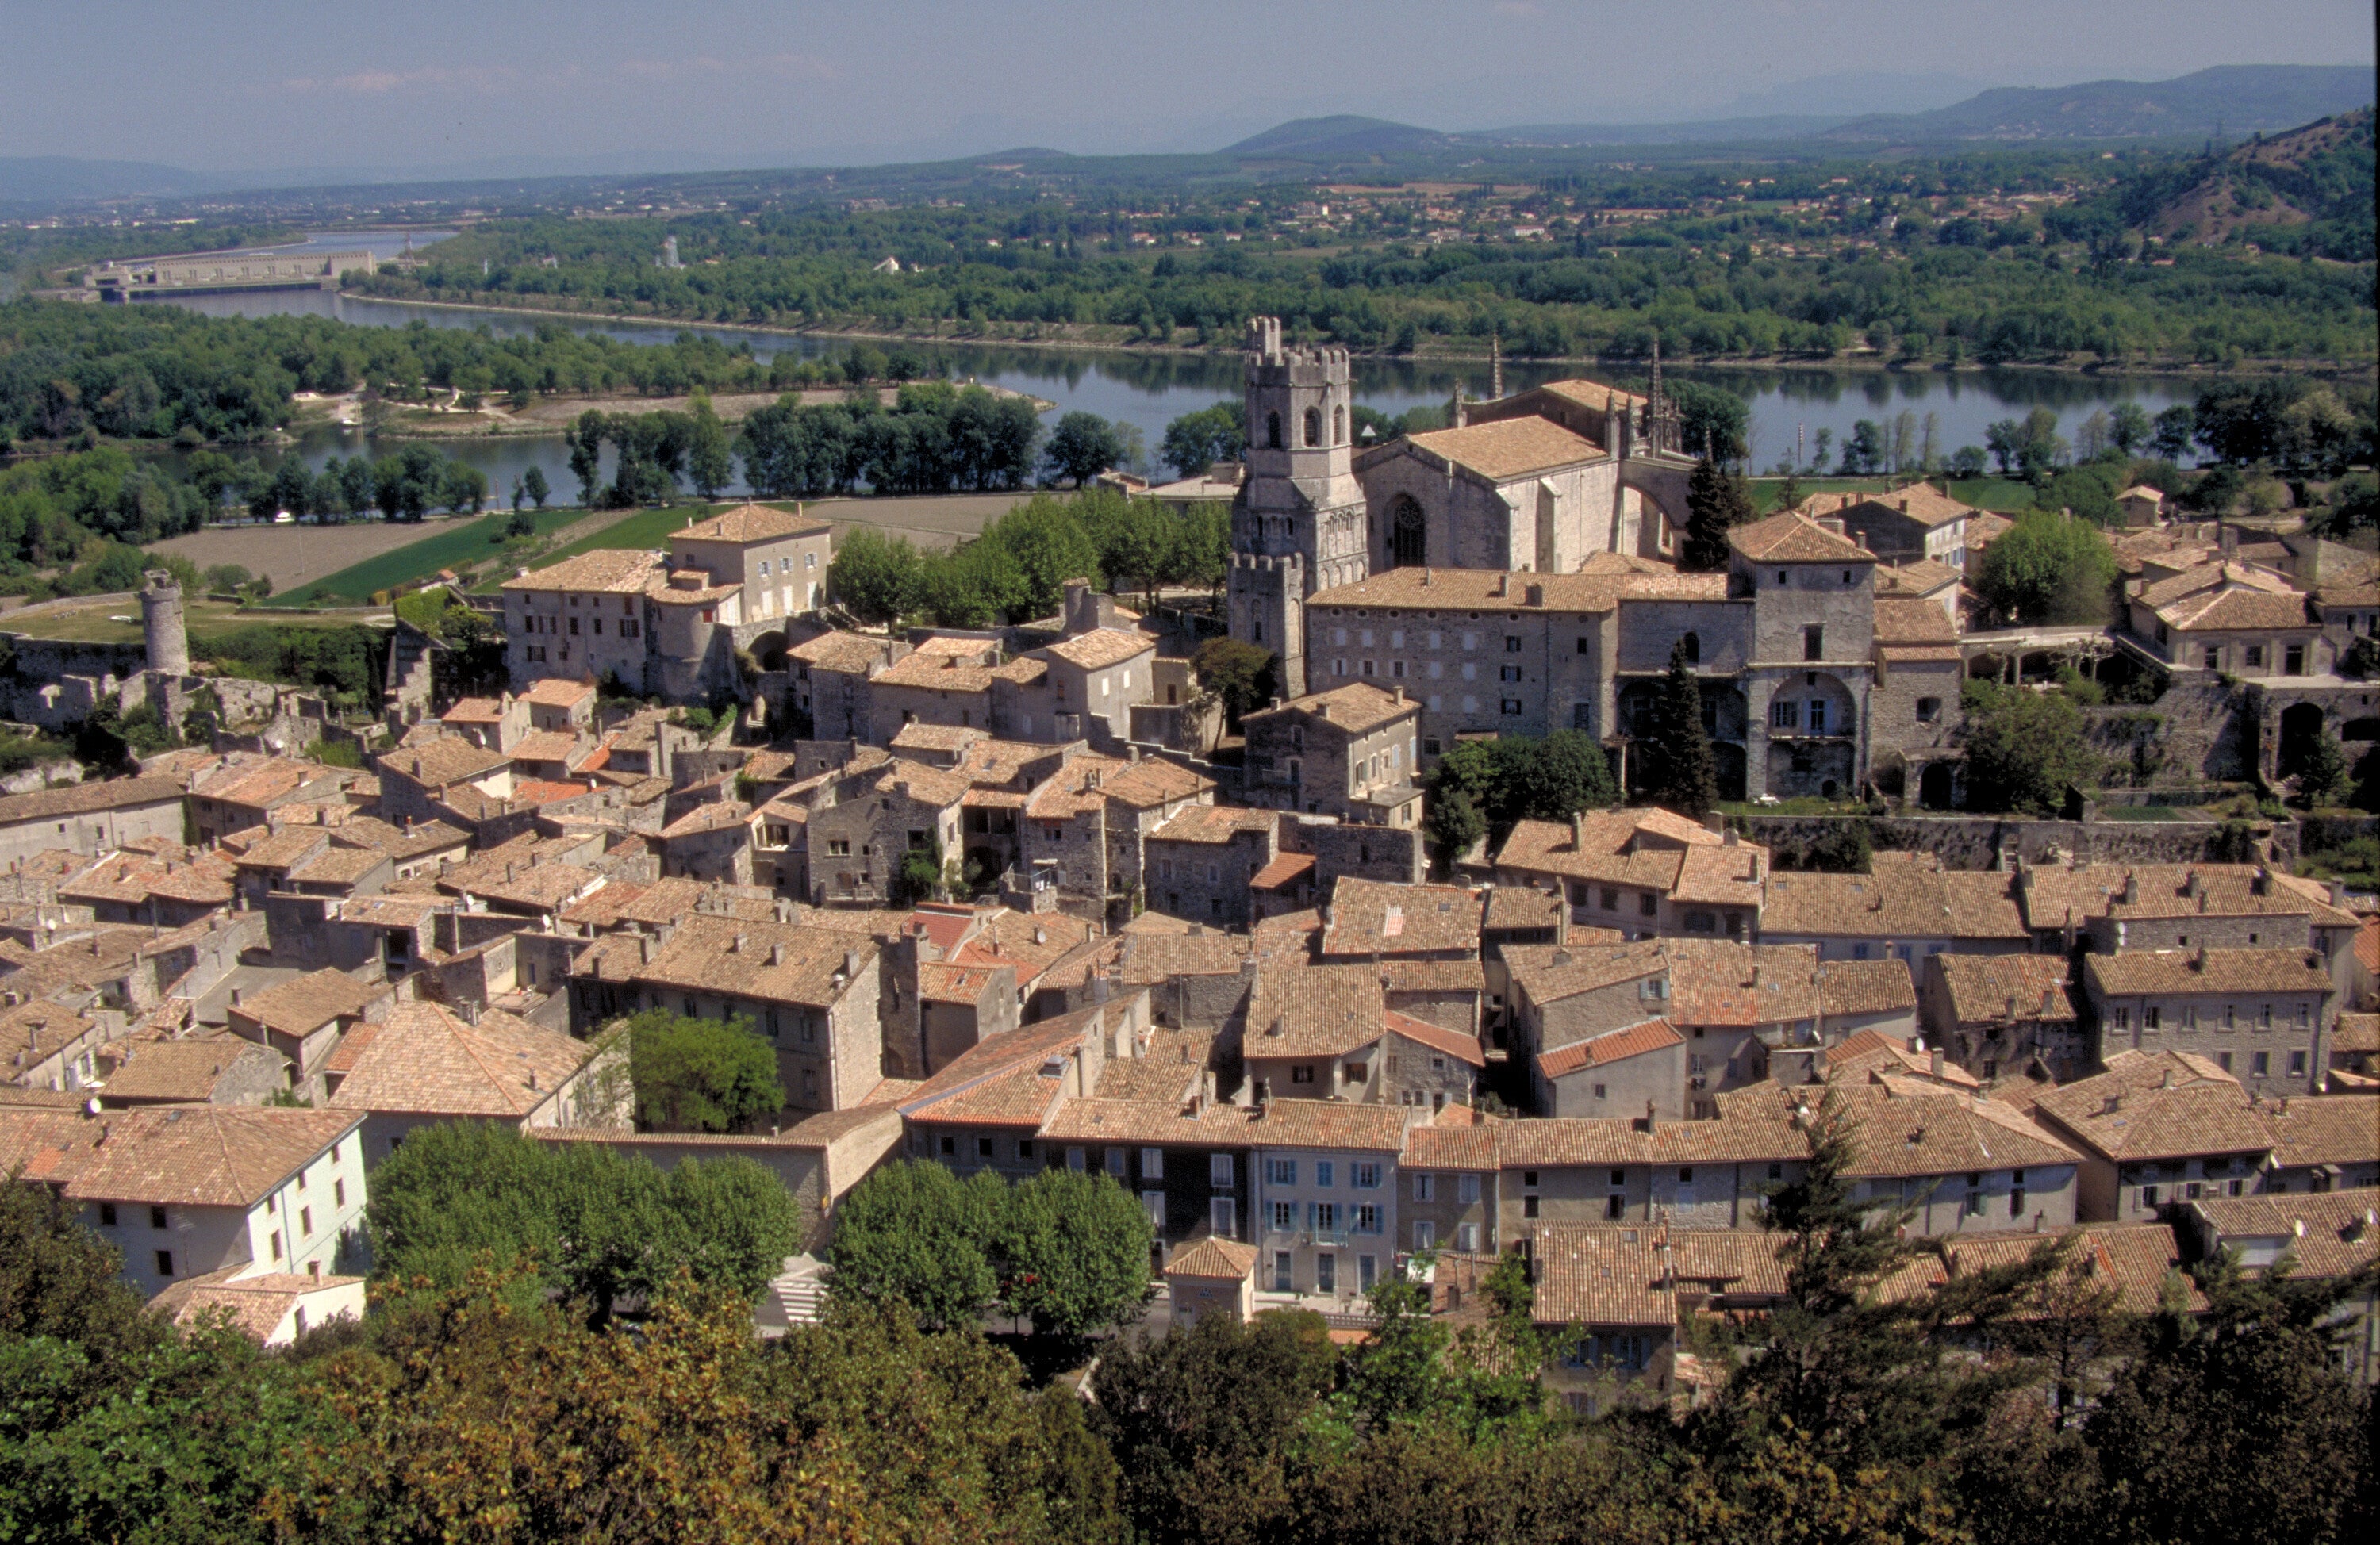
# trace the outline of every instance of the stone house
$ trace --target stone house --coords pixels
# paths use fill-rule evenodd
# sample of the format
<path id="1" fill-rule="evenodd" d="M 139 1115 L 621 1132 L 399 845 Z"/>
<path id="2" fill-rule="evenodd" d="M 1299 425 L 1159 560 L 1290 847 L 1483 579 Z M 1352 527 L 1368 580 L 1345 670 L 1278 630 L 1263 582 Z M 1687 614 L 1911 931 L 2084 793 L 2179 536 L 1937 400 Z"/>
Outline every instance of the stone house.
<path id="1" fill-rule="evenodd" d="M 964 1177 L 989 1168 L 1013 1179 L 1026 1178 L 1046 1167 L 1068 1163 L 1063 1143 L 1053 1149 L 1039 1134 L 1067 1102 L 1093 1099 L 1110 1061 L 1136 1057 L 1149 1028 L 1146 998 L 1120 998 L 1025 1026 L 972 1046 L 937 1073 L 896 1095 L 911 1157 L 934 1159 Z M 1133 1177 L 1128 1153 L 1122 1179 L 1128 1187 Z M 1079 1166 L 1087 1170 L 1093 1162 L 1087 1153 Z"/>
<path id="2" fill-rule="evenodd" d="M 2120 889 L 2104 898 L 2082 929 L 2089 950 L 2109 955 L 2145 949 L 2307 948 L 2326 960 L 2342 1004 L 2352 1000 L 2356 989 L 2353 941 L 2362 923 L 2358 915 L 2342 908 L 2343 887 L 2277 873 L 2264 865 L 2142 866 L 2121 872 Z"/>
<path id="3" fill-rule="evenodd" d="M 1844 535 L 1874 553 L 1882 563 L 1896 565 L 1929 561 L 1957 569 L 1964 568 L 1968 521 L 1974 510 L 1921 481 L 1885 493 L 1824 492 L 1813 495 L 1797 507 L 1797 513 L 1814 521 L 1838 521 Z"/>
<path id="4" fill-rule="evenodd" d="M 667 567 L 657 553 L 601 549 L 538 571 L 521 570 L 503 584 L 507 669 L 516 693 L 549 676 L 571 680 L 616 678 L 634 691 L 647 690 L 657 620 L 647 601 L 668 584 Z"/>
<path id="5" fill-rule="evenodd" d="M 1716 1120 L 1674 1122 L 1652 1118 L 1548 1118 L 1493 1123 L 1500 1173 L 1497 1185 L 1498 1238 L 1509 1246 L 1529 1240 L 1540 1225 L 1665 1222 L 1676 1226 L 1759 1230 L 1767 1190 L 1802 1177 L 1809 1156 L 1808 1138 L 1788 1110 L 1732 1109 Z"/>
<path id="6" fill-rule="evenodd" d="M 822 598 L 831 555 L 831 527 L 827 521 L 748 502 L 670 535 L 673 571 L 701 571 L 719 585 L 741 585 L 743 617 L 757 623 L 804 616 L 817 610 Z M 771 646 L 765 643 L 756 647 L 756 654 L 768 652 Z M 778 639 L 772 648 L 782 653 L 784 645 Z"/>
<path id="7" fill-rule="evenodd" d="M 1384 1011 L 1384 1031 L 1379 1045 L 1384 1066 L 1376 1096 L 1382 1102 L 1441 1112 L 1450 1105 L 1469 1106 L 1475 1101 L 1488 1061 L 1477 1032 L 1463 1032 L 1389 1008 Z"/>
<path id="8" fill-rule="evenodd" d="M 272 1049 L 288 1061 L 290 1088 L 305 1098 L 321 1101 L 324 1068 L 342 1038 L 359 1025 L 379 1021 L 395 1005 L 394 990 L 387 984 L 366 983 L 342 971 L 322 969 L 252 993 L 235 986 L 225 1013 L 230 1032 Z"/>
<path id="9" fill-rule="evenodd" d="M 2180 673 L 2218 673 L 2252 681 L 2336 673 L 2338 650 L 2325 636 L 2307 597 L 2284 577 L 2246 565 L 2219 561 L 2143 585 L 2128 600 L 2127 620 L 2130 632 L 2150 652 Z"/>
<path id="10" fill-rule="evenodd" d="M 1402 1247 L 1417 1254 L 1443 1249 L 1462 1254 L 1494 1254 L 1502 1245 L 1497 1231 L 1497 1189 L 1500 1174 L 1496 1127 L 1500 1124 L 1464 1113 L 1443 1113 L 1429 1122 L 1407 1126 L 1399 1167 Z"/>
<path id="11" fill-rule="evenodd" d="M 1987 1083 L 2038 1065 L 2054 1081 L 2070 1081 L 2091 1065 L 2092 1052 L 2065 956 L 1940 954 L 1925 959 L 1921 1017 L 1928 1042 L 1945 1051 L 1963 1069 Z"/>
<path id="12" fill-rule="evenodd" d="M 96 1095 L 105 1108 L 121 1109 L 143 1105 L 192 1104 L 259 1106 L 289 1087 L 286 1058 L 268 1047 L 225 1032 L 178 1036 L 145 1032 L 107 1045 L 95 1058 Z"/>
<path id="13" fill-rule="evenodd" d="M 159 1292 L 148 1310 L 188 1331 L 226 1310 L 232 1326 L 264 1348 L 285 1347 L 310 1330 L 342 1320 L 360 1322 L 367 1311 L 366 1280 L 363 1276 L 333 1274 L 315 1276 L 286 1273 L 245 1273 L 245 1268 L 234 1267 L 196 1277 L 181 1278 Z"/>
<path id="14" fill-rule="evenodd" d="M 526 1132 L 531 1129 L 582 1126 L 613 1129 L 630 1126 L 634 1115 L 625 1044 L 589 1043 L 503 1012 L 466 1006 L 461 1015 L 438 1002 L 411 1002 L 397 1006 L 377 1022 L 352 1031 L 322 1066 L 328 1109 L 361 1115 L 360 1138 L 368 1165 L 389 1156 L 410 1132 L 425 1125 L 456 1121 L 494 1121 Z"/>
<path id="15" fill-rule="evenodd" d="M 275 813 L 285 806 L 342 801 L 343 792 L 357 774 L 283 758 L 263 758 L 245 754 L 227 758 L 223 767 L 193 779 L 189 795 L 190 828 L 198 846 L 212 846 L 230 833 L 273 825 Z M 395 819 L 388 805 L 382 805 L 382 818 Z M 178 841 L 183 834 L 177 830 L 171 834 Z"/>
<path id="16" fill-rule="evenodd" d="M 1961 702 L 1966 663 L 1959 646 L 1958 586 L 1952 582 L 1929 598 L 1879 596 L 1876 603 L 1870 728 L 1874 774 L 1888 793 L 1896 771 L 1901 791 L 1927 808 L 1950 808 L 1961 772 L 1958 731 L 1963 721 Z M 1901 576 L 1908 571 L 1878 570 L 1880 587 L 1888 575 Z"/>
<path id="17" fill-rule="evenodd" d="M 510 754 L 531 731 L 530 709 L 528 701 L 505 691 L 495 697 L 463 697 L 438 718 L 448 734 L 461 738 L 480 748 Z"/>
<path id="18" fill-rule="evenodd" d="M 1349 822 L 1412 827 L 1421 819 L 1419 701 L 1408 698 L 1402 683 L 1389 690 L 1358 681 L 1246 715 L 1244 795 L 1250 805 L 1334 815 Z"/>
<path id="19" fill-rule="evenodd" d="M 2319 1092 L 2328 1073 L 2327 1038 L 2336 1008 L 2337 989 L 2319 952 L 2302 948 L 2211 948 L 2201 945 L 2193 949 L 2129 949 L 2120 954 L 2084 956 L 2082 978 L 2096 1029 L 2098 1061 L 2105 1066 L 2121 1050 L 2154 1052 L 2168 1048 L 2204 1056 L 2258 1095 Z"/>
<path id="20" fill-rule="evenodd" d="M 1403 960 L 1415 960 L 1475 961 L 1480 955 L 1480 931 L 1485 904 L 1484 891 L 1467 887 L 1392 885 L 1352 877 L 1341 877 L 1332 888 L 1319 955 L 1326 961 Z"/>
<path id="21" fill-rule="evenodd" d="M 2320 1192 L 2380 1187 L 2380 1093 L 2350 1092 L 2323 1095 L 2286 1097 L 2259 1107 L 2259 1113 L 2275 1136 L 2275 1146 L 2265 1165 L 2260 1192 Z"/>
<path id="22" fill-rule="evenodd" d="M 1748 940 L 1760 932 L 1768 850 L 1742 841 L 1732 828 L 1720 832 L 1659 808 L 1580 813 L 1568 824 L 1535 821 L 1518 822 L 1493 860 L 1497 884 L 1558 890 L 1568 898 L 1572 924 L 1618 929 L 1633 939 L 1672 934 Z"/>
<path id="23" fill-rule="evenodd" d="M 2007 873 L 1944 870 L 1937 853 L 1876 852 L 1869 874 L 1770 873 L 1765 886 L 1758 929 L 1762 943 L 1813 945 L 1822 960 L 1854 961 L 1893 960 L 1907 964 L 1913 975 L 1928 959 L 1947 953 L 1978 955 L 2024 953 L 2034 945 Z"/>
<path id="24" fill-rule="evenodd" d="M 1146 903 L 1149 910 L 1210 926 L 1245 927 L 1256 922 L 1257 880 L 1280 860 L 1280 817 L 1273 813 L 1220 805 L 1189 805 L 1148 834 L 1142 847 L 1147 875 Z"/>
<path id="25" fill-rule="evenodd" d="M 1186 1328 L 1209 1316 L 1222 1314 L 1245 1322 L 1255 1314 L 1254 1277 L 1258 1253 L 1254 1247 L 1209 1233 L 1177 1248 L 1165 1262 L 1164 1271 L 1172 1323 Z"/>
<path id="26" fill-rule="evenodd" d="M 2123 515 L 2123 525 L 2129 528 L 2147 528 L 2159 525 L 2165 517 L 2168 501 L 2162 490 L 2144 485 L 2135 485 L 2125 489 L 2116 497 L 2116 501 Z"/>
<path id="27" fill-rule="evenodd" d="M 67 1092 L 79 1090 L 103 1075 L 99 1059 L 103 1047 L 125 1032 L 123 1015 L 102 1008 L 98 1011 L 28 996 L 11 987 L 0 1010 L 0 1069 L 5 1069 L 7 1084 L 18 1089 Z"/>
<path id="28" fill-rule="evenodd" d="M 124 1277 L 147 1298 L 179 1279 L 228 1270 L 328 1275 L 346 1237 L 360 1225 L 368 1198 L 358 1113 L 210 1105 L 154 1107 L 105 1117 L 105 1136 L 63 1189 L 67 1200 L 79 1204 L 83 1222 L 122 1253 Z"/>
<path id="29" fill-rule="evenodd" d="M 869 718 L 861 737 L 877 745 L 888 745 L 906 724 L 920 724 L 984 729 L 1014 739 L 1035 738 L 1019 727 L 995 723 L 993 689 L 995 680 L 1013 684 L 1019 677 L 1037 677 L 1047 666 L 1027 658 L 1002 664 L 1000 641 L 994 637 L 937 634 L 919 639 L 912 650 L 872 675 L 867 683 Z"/>
<path id="30" fill-rule="evenodd" d="M 539 680 L 515 701 L 527 706 L 531 728 L 537 731 L 580 736 L 591 733 L 595 728 L 594 714 L 599 695 L 595 680 L 590 676 L 574 680 L 553 676 Z"/>
<path id="31" fill-rule="evenodd" d="M 812 805 L 801 830 L 806 848 L 804 862 L 813 906 L 876 906 L 885 904 L 900 887 L 902 864 L 911 851 L 934 856 L 937 872 L 945 870 L 962 851 L 962 803 L 971 786 L 965 775 L 898 760 L 870 766 L 852 778 L 839 780 L 833 799 Z"/>
<path id="32" fill-rule="evenodd" d="M 1252 1129 L 1259 1124 L 1250 1110 L 1200 1098 L 1120 1098 L 1104 1092 L 1113 1080 L 1103 1078 L 1101 1096 L 1062 1101 L 1039 1130 L 1039 1150 L 1047 1165 L 1109 1175 L 1137 1196 L 1155 1226 L 1161 1248 L 1204 1239 L 1245 1245 L 1253 1236 Z"/>
<path id="33" fill-rule="evenodd" d="M 1252 1240 L 1260 1249 L 1259 1289 L 1346 1300 L 1368 1292 L 1393 1263 L 1399 1249 L 1397 1166 L 1411 1113 L 1393 1106 L 1341 1103 L 1331 1099 L 1275 1098 L 1262 1104 L 1245 1129 L 1251 1141 L 1256 1189 Z"/>
<path id="34" fill-rule="evenodd" d="M 883 1077 L 880 946 L 863 935 L 791 924 L 697 914 L 659 941 L 643 935 L 613 935 L 589 947 L 574 968 L 572 988 L 585 1021 L 653 1007 L 688 1017 L 745 1020 L 774 1047 L 787 1109 L 844 1111 L 863 1104 Z"/>
<path id="35" fill-rule="evenodd" d="M 504 752 L 477 745 L 460 737 L 445 737 L 423 746 L 383 753 L 377 760 L 382 787 L 380 818 L 395 822 L 437 820 L 455 807 L 457 795 L 500 801 L 513 793 L 515 777 L 510 758 Z"/>
<path id="36" fill-rule="evenodd" d="M 1019 825 L 1020 866 L 1049 876 L 1063 908 L 1119 927 L 1165 880 L 1151 875 L 1148 864 L 1150 839 L 1180 814 L 1212 801 L 1212 782 L 1161 759 L 1116 760 L 1093 754 L 1072 757 L 1034 789 L 1024 806 Z"/>
<path id="37" fill-rule="evenodd" d="M 809 739 L 854 738 L 872 733 L 874 720 L 869 687 L 871 677 L 910 653 L 907 642 L 833 630 L 787 648 L 795 726 L 807 723 Z"/>
<path id="38" fill-rule="evenodd" d="M 2213 1196 L 2243 1196 L 2256 1189 L 2256 1172 L 2275 1145 L 2275 1136 L 2244 1087 L 2204 1057 L 2191 1053 L 2123 1051 L 2109 1057 L 2105 1072 L 2037 1095 L 2032 1111 L 2040 1129 L 2081 1155 L 2077 1216 L 2083 1221 L 2143 1222 L 2157 1220 L 2166 1207 Z"/>
<path id="39" fill-rule="evenodd" d="M 1155 638 L 1138 632 L 1111 626 L 1096 626 L 1025 654 L 1015 665 L 1040 664 L 1038 673 L 1020 670 L 999 680 L 996 706 L 1004 732 L 1016 739 L 1061 742 L 1085 739 L 1103 747 L 1129 740 L 1133 707 L 1149 703 L 1154 690 Z M 1069 627 L 1080 608 L 1071 592 L 1075 582 L 1070 582 Z"/>
<path id="40" fill-rule="evenodd" d="M 1142 925 L 1151 921 L 1172 921 L 1153 911 L 1125 929 L 1114 943 L 1113 969 L 1123 992 L 1148 991 L 1155 1022 L 1170 1029 L 1216 1033 L 1232 1025 L 1235 1032 L 1244 1016 L 1256 968 L 1257 940 L 1193 923 L 1184 924 L 1175 932 L 1158 932 Z"/>
<path id="41" fill-rule="evenodd" d="M 2372 1264 L 2380 1251 L 2380 1191 L 2361 1189 L 2321 1195 L 2206 1197 L 2186 1203 L 2181 1215 L 2202 1260 L 2233 1249 L 2244 1269 L 2272 1274 L 2285 1259 L 2292 1280 L 2362 1277 L 2360 1287 L 2332 1311 L 2330 1323 L 2344 1369 L 2351 1380 L 2366 1386 L 2380 1384 L 2380 1282 L 2375 1282 Z"/>
<path id="42" fill-rule="evenodd" d="M 233 902 L 237 867 L 215 852 L 153 839 L 143 844 L 118 849 L 56 886 L 56 899 L 66 905 L 89 909 L 91 917 L 98 922 L 183 926 Z"/>
<path id="43" fill-rule="evenodd" d="M 1658 1407 L 1694 1391 L 1695 1357 L 1681 1348 L 1681 1315 L 1696 1310 L 1723 1315 L 1755 1314 L 1777 1306 L 1786 1298 L 1787 1273 L 1773 1238 L 1743 1233 L 1625 1225 L 1558 1225 L 1535 1229 L 1527 1236 L 1537 1295 L 1532 1305 L 1533 1319 L 1556 1343 L 1541 1380 L 1576 1416 L 1592 1418 L 1627 1407 Z"/>
<path id="44" fill-rule="evenodd" d="M 659 835 L 658 845 L 662 876 L 739 886 L 750 885 L 754 881 L 753 812 L 740 801 L 723 800 L 705 803 L 664 827 Z"/>
<path id="45" fill-rule="evenodd" d="M 0 797 L 0 862 L 11 867 L 49 850 L 99 854 L 152 839 L 178 844 L 184 838 L 183 790 L 178 780 L 163 776 L 90 781 Z"/>

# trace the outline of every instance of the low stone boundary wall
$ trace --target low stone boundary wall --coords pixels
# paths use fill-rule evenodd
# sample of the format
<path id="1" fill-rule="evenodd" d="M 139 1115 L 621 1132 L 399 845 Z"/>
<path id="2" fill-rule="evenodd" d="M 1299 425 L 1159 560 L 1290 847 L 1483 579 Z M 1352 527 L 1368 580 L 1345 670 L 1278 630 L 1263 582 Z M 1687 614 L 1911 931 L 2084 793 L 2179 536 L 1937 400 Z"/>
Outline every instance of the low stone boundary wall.
<path id="1" fill-rule="evenodd" d="M 1750 839 L 1767 846 L 1803 850 L 1837 841 L 1848 823 L 1865 823 L 1875 848 L 1937 853 L 1949 870 L 1989 870 L 2018 859 L 2037 862 L 2051 849 L 2077 861 L 2146 863 L 2184 863 L 2219 861 L 2228 824 L 2201 821 L 2152 822 L 2132 820 L 2080 822 L 1979 815 L 1849 815 L 1834 816 L 1749 815 L 1735 822 Z M 2249 828 L 2259 842 L 2270 841 L 2275 859 L 2286 863 L 2298 857 L 2301 835 L 2296 822 L 2257 820 Z"/>

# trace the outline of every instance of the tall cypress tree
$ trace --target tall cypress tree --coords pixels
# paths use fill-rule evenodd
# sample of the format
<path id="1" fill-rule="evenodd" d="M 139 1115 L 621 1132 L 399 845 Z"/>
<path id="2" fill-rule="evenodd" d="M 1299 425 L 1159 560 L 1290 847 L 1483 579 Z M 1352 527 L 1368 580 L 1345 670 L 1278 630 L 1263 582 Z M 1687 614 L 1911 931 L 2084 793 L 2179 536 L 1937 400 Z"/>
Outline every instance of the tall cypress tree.
<path id="1" fill-rule="evenodd" d="M 1749 523 L 1755 515 L 1748 482 L 1739 474 L 1730 472 L 1707 457 L 1698 462 L 1690 476 L 1688 489 L 1688 520 L 1680 566 L 1689 571 L 1706 572 L 1722 569 L 1728 561 L 1728 535 L 1733 528 Z"/>
<path id="2" fill-rule="evenodd" d="M 1652 737 L 1638 743 L 1638 753 L 1645 761 L 1645 792 L 1649 801 L 1698 819 L 1706 814 L 1718 797 L 1714 756 L 1703 718 L 1701 692 L 1682 638 L 1673 645 L 1667 676 L 1658 700 Z"/>

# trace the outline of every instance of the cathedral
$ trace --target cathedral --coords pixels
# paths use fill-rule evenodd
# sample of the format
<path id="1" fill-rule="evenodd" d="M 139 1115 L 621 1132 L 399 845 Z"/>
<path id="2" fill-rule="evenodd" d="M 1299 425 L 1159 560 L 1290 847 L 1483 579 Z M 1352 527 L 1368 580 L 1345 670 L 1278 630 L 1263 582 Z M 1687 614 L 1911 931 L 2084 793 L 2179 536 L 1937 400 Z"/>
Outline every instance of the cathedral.
<path id="1" fill-rule="evenodd" d="M 1602 553 L 1672 561 L 1685 518 L 1685 486 L 1694 460 L 1681 453 L 1675 406 L 1660 398 L 1658 359 L 1649 399 L 1588 380 L 1565 380 L 1485 403 L 1454 402 L 1454 425 L 1356 451 L 1351 437 L 1351 365 L 1347 350 L 1333 346 L 1284 346 L 1278 319 L 1256 318 L 1250 321 L 1244 374 L 1248 442 L 1241 496 L 1234 509 L 1228 595 L 1230 634 L 1277 652 L 1284 694 L 1295 697 L 1310 690 L 1304 609 L 1312 596 L 1399 568 L 1451 568 L 1560 574 L 1580 573 Z"/>
<path id="2" fill-rule="evenodd" d="M 1658 360 L 1649 397 L 1577 379 L 1454 407 L 1454 425 L 1358 450 L 1351 441 L 1351 364 L 1344 348 L 1284 345 L 1275 319 L 1250 323 L 1245 378 L 1249 446 L 1232 521 L 1228 600 L 1230 635 L 1277 653 L 1281 694 L 1291 699 L 1365 681 L 1420 706 L 1410 766 L 1425 766 L 1458 740 L 1578 730 L 1597 736 L 1627 777 L 1630 742 L 1645 730 L 1673 650 L 1681 647 L 1698 675 L 1723 798 L 1842 796 L 1894 763 L 1912 776 L 1949 754 L 1961 670 L 1954 619 L 1937 599 L 1919 598 L 1839 515 L 1784 513 L 1735 531 L 1724 572 L 1679 573 L 1692 456 L 1682 453 L 1676 407 L 1661 394 Z"/>

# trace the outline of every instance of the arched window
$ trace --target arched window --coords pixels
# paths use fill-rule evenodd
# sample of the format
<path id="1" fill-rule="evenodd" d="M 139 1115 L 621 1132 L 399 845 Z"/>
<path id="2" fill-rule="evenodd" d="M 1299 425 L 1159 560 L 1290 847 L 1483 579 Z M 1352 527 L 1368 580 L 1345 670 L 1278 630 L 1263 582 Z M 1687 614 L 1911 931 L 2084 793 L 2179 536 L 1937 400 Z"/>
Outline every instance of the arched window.
<path id="1" fill-rule="evenodd" d="M 1342 444 L 1346 442 L 1346 409 L 1342 406 L 1334 407 L 1333 416 L 1332 445 Z"/>
<path id="2" fill-rule="evenodd" d="M 1400 494 L 1392 502 L 1390 512 L 1390 562 L 1392 567 L 1421 565 L 1427 561 L 1427 538 L 1426 515 L 1420 505 L 1411 496 Z"/>
<path id="3" fill-rule="evenodd" d="M 1314 448 L 1321 444 L 1321 417 L 1318 409 L 1309 408 L 1305 415 L 1304 425 L 1304 445 L 1308 448 Z"/>
<path id="4" fill-rule="evenodd" d="M 1278 412 L 1271 412 L 1267 415 L 1267 447 L 1270 449 L 1281 449 L 1282 445 L 1281 417 Z"/>
<path id="5" fill-rule="evenodd" d="M 1699 634 L 1690 631 L 1683 634 L 1682 640 L 1685 659 L 1690 663 L 1699 663 L 1700 658 Z"/>

